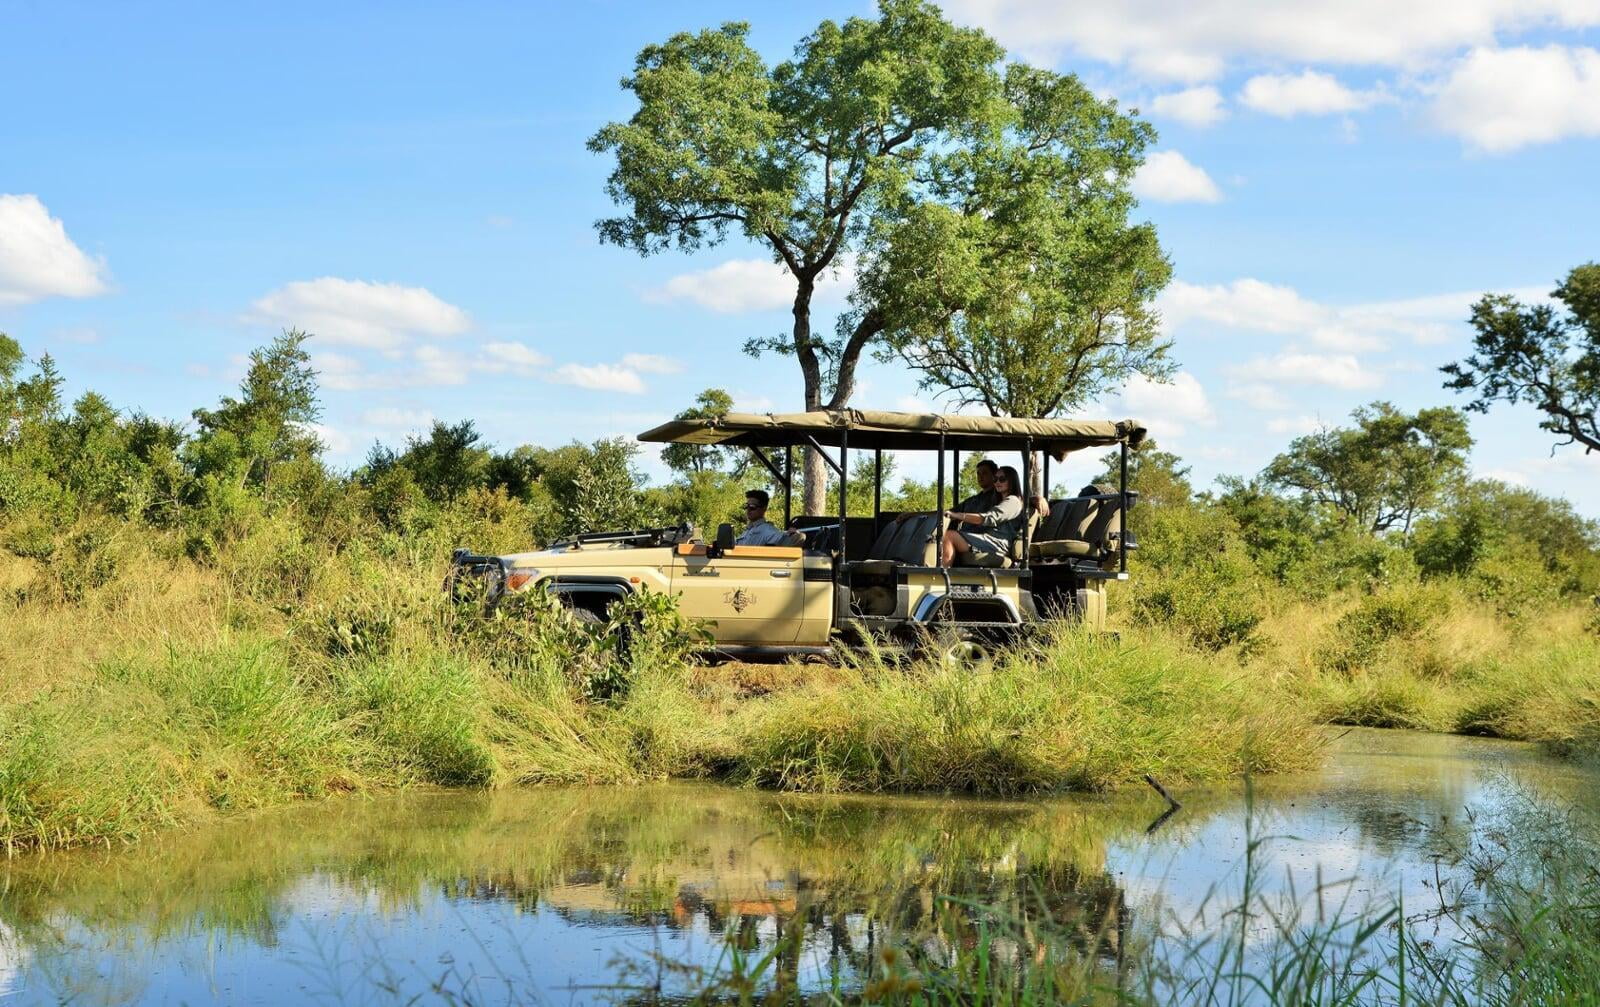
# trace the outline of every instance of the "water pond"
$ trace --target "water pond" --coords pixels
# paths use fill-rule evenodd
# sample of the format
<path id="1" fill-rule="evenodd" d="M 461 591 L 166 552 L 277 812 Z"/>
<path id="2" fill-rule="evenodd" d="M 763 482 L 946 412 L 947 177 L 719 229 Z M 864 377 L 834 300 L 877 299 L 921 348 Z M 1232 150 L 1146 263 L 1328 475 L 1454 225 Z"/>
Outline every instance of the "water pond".
<path id="1" fill-rule="evenodd" d="M 1327 765 L 1317 773 L 1236 785 L 1176 793 L 1184 808 L 1163 818 L 1164 802 L 1144 787 L 1106 796 L 999 802 L 952 798 L 828 797 L 774 794 L 683 782 L 642 787 L 427 793 L 342 801 L 265 813 L 208 829 L 165 835 L 127 850 L 92 850 L 0 860 L 0 1004 L 161 1004 L 431 1001 L 438 987 L 477 1002 L 589 1003 L 627 998 L 627 984 L 674 990 L 685 978 L 658 962 L 710 963 L 737 946 L 761 952 L 783 928 L 804 933 L 787 966 L 810 986 L 856 975 L 888 935 L 914 932 L 938 913 L 976 903 L 1013 905 L 1097 932 L 1096 953 L 1114 970 L 1123 943 L 1177 920 L 1204 927 L 1238 894 L 1249 837 L 1263 838 L 1258 883 L 1308 906 L 1307 892 L 1356 904 L 1397 896 L 1422 909 L 1448 895 L 1452 858 L 1519 792 L 1574 800 L 1594 791 L 1594 778 L 1513 743 L 1358 729 L 1331 741 Z"/>

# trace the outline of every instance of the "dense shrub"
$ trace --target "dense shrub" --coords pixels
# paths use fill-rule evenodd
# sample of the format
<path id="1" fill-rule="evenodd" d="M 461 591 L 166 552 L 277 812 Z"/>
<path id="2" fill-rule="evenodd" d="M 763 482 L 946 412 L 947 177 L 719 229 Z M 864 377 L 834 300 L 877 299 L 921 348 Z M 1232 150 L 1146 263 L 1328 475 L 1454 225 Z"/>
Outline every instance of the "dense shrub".
<path id="1" fill-rule="evenodd" d="M 1317 656 L 1319 666 L 1329 672 L 1348 673 L 1369 667 L 1394 641 L 1412 641 L 1425 638 L 1449 607 L 1448 597 L 1439 590 L 1417 585 L 1405 585 L 1381 590 L 1362 599 L 1354 609 L 1339 618 Z"/>
<path id="2" fill-rule="evenodd" d="M 1267 609 L 1260 571 L 1251 563 L 1233 520 L 1224 512 L 1213 508 L 1154 508 L 1142 515 L 1139 527 L 1141 569 L 1129 586 L 1129 604 L 1134 621 L 1142 625 L 1166 627 L 1179 633 L 1196 646 L 1213 651 L 1232 646 L 1249 646 Z"/>

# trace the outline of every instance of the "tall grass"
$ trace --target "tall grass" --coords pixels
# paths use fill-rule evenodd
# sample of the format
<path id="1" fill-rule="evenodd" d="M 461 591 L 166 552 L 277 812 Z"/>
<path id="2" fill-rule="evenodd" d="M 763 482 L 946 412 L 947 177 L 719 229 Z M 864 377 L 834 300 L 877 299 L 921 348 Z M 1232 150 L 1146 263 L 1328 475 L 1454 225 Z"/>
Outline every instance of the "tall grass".
<path id="1" fill-rule="evenodd" d="M 1318 755 L 1318 739 L 1310 721 L 1246 671 L 1182 648 L 1169 638 L 1140 635 L 1117 642 L 1066 629 L 1035 644 L 1004 652 L 993 665 L 976 670 L 928 661 L 906 669 L 867 659 L 838 678 L 809 683 L 749 705 L 733 718 L 730 758 L 734 777 L 765 786 L 806 790 L 944 790 L 1006 794 L 1057 788 L 1099 790 L 1153 773 L 1163 778 L 1198 780 L 1309 767 Z"/>
<path id="2" fill-rule="evenodd" d="M 684 636 L 670 607 L 648 598 L 619 617 L 644 623 L 625 656 L 554 608 L 533 602 L 502 606 L 491 616 L 450 606 L 438 592 L 444 550 L 428 555 L 402 542 L 357 544 L 344 554 L 317 556 L 290 522 L 268 522 L 259 533 L 199 564 L 163 553 L 163 543 L 129 544 L 114 565 L 124 572 L 78 599 L 13 597 L 4 615 L 21 646 L 7 647 L 0 696 L 0 844 L 11 847 L 133 840 L 154 828 L 290 801 L 389 787 L 631 782 L 669 776 L 721 778 L 791 790 L 953 790 L 990 794 L 1110 787 L 1149 772 L 1167 779 L 1205 780 L 1306 765 L 1316 754 L 1309 723 L 1237 665 L 1208 659 L 1154 633 L 1111 644 L 1068 633 L 1014 651 L 987 669 L 868 662 L 815 675 L 792 668 L 771 677 L 772 692 L 753 697 L 717 668 L 690 671 Z"/>
<path id="3" fill-rule="evenodd" d="M 508 548 L 523 536 L 490 506 L 460 508 L 427 530 L 354 537 L 337 552 L 320 549 L 297 517 L 269 517 L 195 561 L 175 532 L 90 538 L 98 582 L 80 592 L 63 586 L 70 571 L 16 555 L 0 555 L 0 624 L 0 846 L 128 841 L 156 828 L 251 808 L 357 790 L 405 786 L 632 782 L 667 776 L 708 777 L 792 790 L 930 790 L 996 794 L 1113 787 L 1151 773 L 1165 780 L 1204 780 L 1305 767 L 1317 757 L 1316 721 L 1461 731 L 1535 740 L 1564 755 L 1600 750 L 1600 638 L 1577 607 L 1531 606 L 1514 615 L 1456 583 L 1404 583 L 1312 604 L 1278 599 L 1245 640 L 1149 625 L 1100 641 L 1070 631 L 1006 651 L 991 666 L 963 670 L 934 663 L 892 664 L 869 652 L 837 669 L 777 669 L 753 676 L 740 669 L 692 668 L 667 609 L 629 612 L 652 626 L 623 658 L 552 610 L 513 607 L 490 619 L 453 610 L 439 596 L 443 557 L 457 540 Z"/>

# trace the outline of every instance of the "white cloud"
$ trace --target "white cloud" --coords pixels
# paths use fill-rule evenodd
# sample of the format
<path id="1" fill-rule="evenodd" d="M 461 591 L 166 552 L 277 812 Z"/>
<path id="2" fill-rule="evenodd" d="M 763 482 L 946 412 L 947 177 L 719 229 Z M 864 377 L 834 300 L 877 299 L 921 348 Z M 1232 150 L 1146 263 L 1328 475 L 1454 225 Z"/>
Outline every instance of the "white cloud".
<path id="1" fill-rule="evenodd" d="M 416 337 L 451 337 L 466 331 L 472 323 L 465 311 L 444 301 L 425 288 L 328 277 L 292 282 L 254 301 L 248 320 L 300 328 L 313 334 L 320 342 L 394 351 L 399 349 Z"/>
<path id="2" fill-rule="evenodd" d="M 755 413 L 767 413 L 776 411 L 777 407 L 773 399 L 764 395 L 757 395 L 737 390 L 732 393 L 733 404 L 731 409 L 736 412 Z"/>
<path id="3" fill-rule="evenodd" d="M 1477 48 L 1455 63 L 1435 89 L 1430 116 L 1439 128 L 1464 140 L 1470 147 L 1489 153 L 1503 153 L 1525 146 L 1574 137 L 1600 137 L 1600 52 L 1593 48 L 1549 45 L 1543 47 Z"/>
<path id="4" fill-rule="evenodd" d="M 1317 324 L 1326 316 L 1324 307 L 1304 298 L 1292 288 L 1251 278 L 1241 278 L 1229 284 L 1199 285 L 1174 280 L 1159 299 L 1159 306 L 1168 329 L 1176 329 L 1193 320 L 1202 320 L 1233 328 L 1282 333 L 1301 332 Z"/>
<path id="5" fill-rule="evenodd" d="M 1118 404 L 1123 411 L 1144 422 L 1158 440 L 1174 440 L 1182 437 L 1191 426 L 1209 426 L 1215 423 L 1215 415 L 1203 386 L 1193 375 L 1187 372 L 1177 372 L 1168 384 L 1159 383 L 1140 375 L 1133 375 L 1123 390 Z"/>
<path id="6" fill-rule="evenodd" d="M 1142 198 L 1156 202 L 1194 202 L 1215 203 L 1222 199 L 1221 190 L 1203 169 L 1193 164 L 1177 151 L 1159 151 L 1150 155 L 1137 171 L 1132 181 L 1132 190 Z"/>
<path id="7" fill-rule="evenodd" d="M 1476 478 L 1491 479 L 1506 483 L 1513 486 L 1526 488 L 1531 485 L 1529 477 L 1523 472 L 1509 468 L 1496 467 L 1473 471 Z"/>
<path id="8" fill-rule="evenodd" d="M 311 433 L 316 436 L 326 450 L 334 454 L 343 454 L 351 450 L 354 444 L 353 439 L 343 431 L 322 423 L 302 423 L 297 425 L 303 430 Z"/>
<path id="9" fill-rule="evenodd" d="M 97 330 L 84 326 L 59 329 L 50 333 L 50 338 L 66 342 L 84 345 L 92 345 L 101 342 L 101 335 Z"/>
<path id="10" fill-rule="evenodd" d="M 107 290 L 104 263 L 88 256 L 70 239 L 61 220 L 52 216 L 36 195 L 0 194 L 0 306 L 21 305 L 52 297 L 84 298 L 99 295 Z"/>
<path id="11" fill-rule="evenodd" d="M 1171 119 L 1193 127 L 1201 128 L 1213 125 L 1227 116 L 1221 93 L 1214 86 L 1204 85 L 1159 95 L 1152 100 L 1150 108 L 1155 116 Z"/>
<path id="12" fill-rule="evenodd" d="M 1175 280 L 1162 294 L 1158 304 L 1169 334 L 1202 322 L 1219 328 L 1305 337 L 1318 347 L 1349 352 L 1364 352 L 1386 348 L 1394 337 L 1406 338 L 1419 345 L 1441 344 L 1463 331 L 1473 303 L 1482 296 L 1483 291 L 1464 291 L 1405 299 L 1338 306 L 1313 301 L 1292 288 L 1243 277 L 1228 284 L 1200 285 Z M 1522 300 L 1543 300 L 1547 295 L 1542 288 L 1520 287 L 1505 291 Z"/>
<path id="13" fill-rule="evenodd" d="M 1319 417 L 1310 415 L 1299 415 L 1291 417 L 1277 417 L 1267 421 L 1266 428 L 1269 432 L 1276 434 L 1298 436 L 1311 433 L 1320 429 L 1325 425 Z"/>
<path id="14" fill-rule="evenodd" d="M 1229 376 L 1248 382 L 1258 382 L 1270 384 L 1321 385 L 1346 390 L 1362 390 L 1375 388 L 1382 384 L 1382 376 L 1365 368 L 1353 354 L 1323 354 L 1288 351 L 1268 357 L 1260 356 L 1226 369 Z"/>
<path id="15" fill-rule="evenodd" d="M 1386 96 L 1380 91 L 1354 91 L 1329 74 L 1308 69 L 1296 75 L 1280 74 L 1257 75 L 1248 80 L 1239 95 L 1240 103 L 1254 110 L 1282 118 L 1290 118 L 1302 115 L 1325 115 L 1357 111 L 1384 100 Z"/>
<path id="16" fill-rule="evenodd" d="M 434 414 L 426 410 L 409 409 L 390 406 L 383 406 L 366 410 L 361 415 L 361 420 L 365 425 L 387 431 L 413 431 L 431 427 L 435 419 Z"/>
<path id="17" fill-rule="evenodd" d="M 330 351 L 316 351 L 312 361 L 325 388 L 344 391 L 454 386 L 466 385 L 476 374 L 507 374 L 593 390 L 638 394 L 647 390 L 642 373 L 672 374 L 680 365 L 669 358 L 647 354 L 628 354 L 618 363 L 566 363 L 556 366 L 546 355 L 520 342 L 493 342 L 469 351 L 428 344 L 383 353 L 371 361 Z M 375 419 L 368 419 L 373 426 L 383 425 Z"/>
<path id="18" fill-rule="evenodd" d="M 1401 4 L 1380 0 L 1308 0 L 1290 4 L 1275 0 L 1195 0 L 1183 4 L 1164 0 L 1132 0 L 1111 4 L 1062 3 L 1058 0 L 951 0 L 944 6 L 955 19 L 984 26 L 1020 56 L 1051 65 L 1070 55 L 1128 67 L 1140 74 L 1163 79 L 1202 81 L 1216 78 L 1231 64 L 1254 61 L 1410 68 L 1468 46 L 1493 44 L 1498 36 L 1543 27 L 1579 28 L 1600 25 L 1600 4 L 1592 0 L 1418 0 Z"/>
<path id="19" fill-rule="evenodd" d="M 491 365 L 502 365 L 519 373 L 529 374 L 538 369 L 546 367 L 551 363 L 550 357 L 519 342 L 494 342 L 483 345 L 482 350 Z"/>
<path id="20" fill-rule="evenodd" d="M 622 367 L 643 373 L 666 375 L 681 373 L 684 369 L 683 362 L 662 355 L 639 353 L 628 353 L 623 356 L 620 363 Z"/>
<path id="21" fill-rule="evenodd" d="M 1259 382 L 1231 382 L 1224 392 L 1228 397 L 1242 401 L 1257 409 L 1265 411 L 1278 411 L 1290 409 L 1293 403 L 1280 391 L 1271 385 Z"/>
<path id="22" fill-rule="evenodd" d="M 794 278 L 782 264 L 762 259 L 733 259 L 708 269 L 674 276 L 665 283 L 644 292 L 644 299 L 650 303 L 691 302 L 714 312 L 730 314 L 787 309 L 792 306 L 796 291 Z M 853 261 L 842 255 L 838 267 L 819 276 L 814 294 L 814 301 L 828 302 L 842 300 L 848 293 L 854 281 Z"/>
<path id="23" fill-rule="evenodd" d="M 319 383 L 326 388 L 336 390 L 354 390 L 364 387 L 366 377 L 365 368 L 361 361 L 353 357 L 340 353 L 318 350 L 311 353 L 311 363 L 318 375 Z"/>
<path id="24" fill-rule="evenodd" d="M 552 376 L 552 381 L 591 390 L 639 394 L 645 392 L 645 385 L 637 372 L 623 366 L 603 363 L 590 365 L 576 364 L 566 364 L 556 369 Z"/>
<path id="25" fill-rule="evenodd" d="M 480 357 L 475 359 L 463 353 L 429 344 L 414 347 L 411 354 L 413 365 L 411 370 L 398 376 L 400 385 L 431 386 L 457 386 L 466 384 L 473 370 L 486 370 Z"/>

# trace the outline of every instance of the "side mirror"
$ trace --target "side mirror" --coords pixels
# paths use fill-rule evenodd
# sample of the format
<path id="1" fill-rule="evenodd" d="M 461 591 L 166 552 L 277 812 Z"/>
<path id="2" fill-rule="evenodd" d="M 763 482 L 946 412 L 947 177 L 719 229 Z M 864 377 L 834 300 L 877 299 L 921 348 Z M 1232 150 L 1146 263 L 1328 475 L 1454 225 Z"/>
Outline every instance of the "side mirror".
<path id="1" fill-rule="evenodd" d="M 722 523 L 718 527 L 714 543 L 716 548 L 724 551 L 733 547 L 735 542 L 733 527 L 730 523 Z"/>

